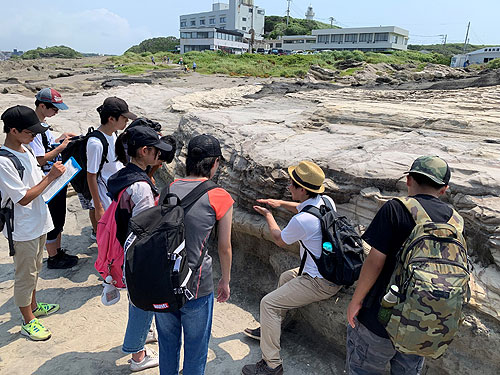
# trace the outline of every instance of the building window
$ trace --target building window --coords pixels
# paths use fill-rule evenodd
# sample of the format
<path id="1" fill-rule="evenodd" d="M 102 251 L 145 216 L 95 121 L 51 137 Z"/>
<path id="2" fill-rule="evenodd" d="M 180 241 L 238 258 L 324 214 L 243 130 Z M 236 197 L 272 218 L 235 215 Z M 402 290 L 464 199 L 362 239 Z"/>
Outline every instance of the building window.
<path id="1" fill-rule="evenodd" d="M 209 24 L 215 24 L 215 20 L 216 19 L 213 18 L 209 19 Z"/>
<path id="2" fill-rule="evenodd" d="M 242 17 L 242 21 L 245 21 L 243 22 L 247 21 L 247 18 L 246 17 Z"/>
<path id="3" fill-rule="evenodd" d="M 324 43 L 326 44 L 330 42 L 330 36 L 328 35 L 318 35 L 317 39 L 318 41 L 318 43 Z"/>
<path id="4" fill-rule="evenodd" d="M 363 42 L 368 43 L 372 42 L 373 38 L 373 33 L 363 33 L 359 34 L 359 42 Z"/>
<path id="5" fill-rule="evenodd" d="M 257 10 L 257 13 L 261 15 L 264 15 L 265 14 L 264 10 Z"/>
<path id="6" fill-rule="evenodd" d="M 191 21 L 190 22 L 191 27 L 192 26 L 196 26 L 196 22 L 197 21 L 193 20 Z"/>
<path id="7" fill-rule="evenodd" d="M 293 41 L 291 40 L 284 40 L 284 44 L 293 44 Z"/>
<path id="8" fill-rule="evenodd" d="M 348 42 L 357 43 L 358 38 L 358 34 L 345 34 L 345 40 L 346 44 Z"/>
<path id="9" fill-rule="evenodd" d="M 398 37 L 397 35 L 393 35 L 392 38 L 392 43 L 397 44 L 398 44 Z"/>
<path id="10" fill-rule="evenodd" d="M 246 31 L 246 27 L 242 27 L 242 30 Z"/>
<path id="11" fill-rule="evenodd" d="M 389 39 L 389 33 L 375 33 L 375 42 L 387 42 Z"/>
<path id="12" fill-rule="evenodd" d="M 186 27 L 187 26 L 187 22 L 185 21 L 181 21 L 180 23 L 180 27 Z"/>
<path id="13" fill-rule="evenodd" d="M 180 34 L 181 38 L 186 39 L 191 39 L 192 37 L 192 33 L 190 32 L 181 32 Z"/>
<path id="14" fill-rule="evenodd" d="M 334 43 L 339 43 L 339 44 L 343 42 L 343 34 L 332 34 L 331 37 L 331 42 Z"/>
<path id="15" fill-rule="evenodd" d="M 206 20 L 202 19 L 200 20 L 199 21 L 200 26 L 201 25 L 205 25 L 205 21 Z"/>
<path id="16" fill-rule="evenodd" d="M 316 40 L 312 39 L 308 39 L 310 40 L 306 40 L 306 43 L 316 43 Z"/>
<path id="17" fill-rule="evenodd" d="M 282 43 L 276 43 L 276 48 L 281 48 L 282 47 Z"/>
<path id="18" fill-rule="evenodd" d="M 226 23 L 226 17 L 220 17 L 220 23 Z"/>
<path id="19" fill-rule="evenodd" d="M 197 38 L 200 39 L 206 39 L 210 36 L 208 36 L 208 32 L 197 32 Z"/>

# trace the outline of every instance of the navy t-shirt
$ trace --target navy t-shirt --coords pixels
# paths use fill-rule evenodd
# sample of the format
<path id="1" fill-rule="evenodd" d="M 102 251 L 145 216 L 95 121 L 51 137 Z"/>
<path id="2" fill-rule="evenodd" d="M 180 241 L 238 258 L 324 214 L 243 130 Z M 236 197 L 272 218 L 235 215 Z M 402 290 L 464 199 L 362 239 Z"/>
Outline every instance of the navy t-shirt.
<path id="1" fill-rule="evenodd" d="M 396 264 L 398 252 L 403 244 L 410 234 L 416 224 L 413 218 L 404 205 L 398 200 L 394 199 L 385 203 L 378 212 L 362 237 L 369 245 L 387 256 L 384 266 L 377 280 L 363 301 L 363 305 L 357 317 L 359 321 L 368 329 L 372 332 L 381 337 L 388 338 L 388 335 L 383 325 L 378 321 L 377 316 L 380 306 L 380 302 L 385 293 Z M 451 217 L 453 213 L 452 209 L 445 203 L 436 197 L 422 194 L 414 196 L 423 207 L 427 213 L 434 222 L 447 222 Z"/>

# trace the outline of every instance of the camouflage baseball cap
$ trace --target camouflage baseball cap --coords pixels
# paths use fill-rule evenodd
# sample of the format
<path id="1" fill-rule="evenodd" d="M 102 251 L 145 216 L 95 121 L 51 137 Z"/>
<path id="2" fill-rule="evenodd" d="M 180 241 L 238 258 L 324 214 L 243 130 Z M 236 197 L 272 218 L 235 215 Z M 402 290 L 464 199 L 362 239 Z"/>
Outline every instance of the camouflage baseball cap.
<path id="1" fill-rule="evenodd" d="M 444 160 L 437 156 L 421 156 L 414 161 L 409 171 L 404 173 L 417 173 L 425 176 L 429 178 L 433 181 L 441 185 L 448 185 L 451 175 L 451 173 L 448 164 Z"/>

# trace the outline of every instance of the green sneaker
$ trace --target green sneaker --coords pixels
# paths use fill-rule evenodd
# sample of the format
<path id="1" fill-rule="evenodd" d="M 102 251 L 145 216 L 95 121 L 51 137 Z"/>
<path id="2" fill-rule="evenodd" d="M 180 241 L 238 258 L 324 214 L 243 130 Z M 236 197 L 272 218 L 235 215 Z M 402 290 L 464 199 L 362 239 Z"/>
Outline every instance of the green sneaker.
<path id="1" fill-rule="evenodd" d="M 21 330 L 21 334 L 26 336 L 35 341 L 41 341 L 48 340 L 51 336 L 51 332 L 40 323 L 38 319 L 35 318 L 28 323 L 22 325 Z"/>
<path id="2" fill-rule="evenodd" d="M 37 307 L 33 312 L 34 316 L 37 318 L 41 316 L 45 316 L 54 313 L 59 310 L 60 306 L 58 304 L 38 303 L 37 302 Z"/>

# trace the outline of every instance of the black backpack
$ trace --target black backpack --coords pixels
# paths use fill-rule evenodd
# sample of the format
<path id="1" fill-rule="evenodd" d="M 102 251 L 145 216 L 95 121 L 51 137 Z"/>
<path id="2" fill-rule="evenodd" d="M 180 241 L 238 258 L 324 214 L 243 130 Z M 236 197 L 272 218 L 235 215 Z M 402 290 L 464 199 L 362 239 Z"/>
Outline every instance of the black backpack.
<path id="1" fill-rule="evenodd" d="M 7 227 L 7 231 L 9 247 L 9 255 L 14 257 L 15 252 L 12 234 L 14 230 L 14 206 L 13 202 L 9 198 L 4 206 L 0 208 L 0 231 L 3 231 L 5 224 Z M 25 169 L 18 158 L 12 153 L 6 149 L 0 148 L 0 156 L 6 157 L 10 159 L 14 165 L 22 181 Z M 0 191 L 0 202 L 2 200 Z"/>
<path id="2" fill-rule="evenodd" d="M 299 275 L 302 273 L 308 252 L 316 264 L 320 273 L 325 279 L 338 285 L 351 286 L 359 277 L 364 257 L 362 241 L 360 236 L 348 218 L 339 215 L 334 209 L 330 201 L 326 198 L 322 196 L 323 204 L 320 208 L 310 205 L 305 207 L 301 212 L 306 212 L 315 216 L 320 219 L 322 234 L 322 243 L 329 242 L 332 244 L 332 251 L 326 251 L 324 248 L 318 260 L 305 245 L 300 241 L 305 251 L 301 261 Z"/>
<path id="3" fill-rule="evenodd" d="M 200 184 L 181 200 L 174 194 L 168 193 L 168 187 L 161 193 L 159 205 L 148 209 L 137 215 L 129 221 L 129 234 L 124 245 L 125 256 L 124 265 L 124 275 L 130 299 L 135 306 L 143 310 L 158 312 L 174 312 L 179 310 L 186 302 L 194 297 L 189 290 L 193 279 L 203 261 L 207 250 L 205 246 L 194 268 L 189 268 L 185 246 L 185 234 L 184 217 L 194 203 L 208 191 L 217 187 L 212 181 L 208 180 Z M 175 204 L 168 204 L 170 198 L 176 200 Z"/>
<path id="4" fill-rule="evenodd" d="M 87 180 L 87 160 L 86 147 L 89 138 L 94 137 L 99 139 L 103 146 L 103 150 L 101 162 L 97 174 L 99 175 L 104 165 L 107 161 L 107 157 L 109 144 L 103 133 L 91 127 L 88 130 L 87 135 L 83 136 L 74 137 L 61 154 L 63 164 L 71 157 L 73 157 L 81 167 L 81 171 L 71 180 L 71 184 L 76 192 L 81 194 L 88 200 L 92 199 Z"/>

